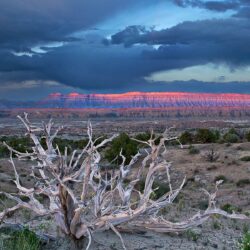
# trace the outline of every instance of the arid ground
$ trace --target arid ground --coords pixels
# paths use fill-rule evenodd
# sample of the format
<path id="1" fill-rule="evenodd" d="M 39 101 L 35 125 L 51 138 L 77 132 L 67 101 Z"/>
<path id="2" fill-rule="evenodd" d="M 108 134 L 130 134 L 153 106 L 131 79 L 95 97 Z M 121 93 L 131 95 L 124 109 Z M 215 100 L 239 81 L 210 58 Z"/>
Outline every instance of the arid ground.
<path id="1" fill-rule="evenodd" d="M 165 156 L 167 160 L 173 163 L 171 173 L 173 186 L 178 186 L 185 175 L 187 178 L 186 185 L 172 206 L 163 210 L 161 215 L 175 222 L 181 219 L 188 218 L 200 209 L 201 210 L 205 209 L 207 204 L 207 198 L 205 193 L 202 189 L 212 191 L 216 180 L 223 179 L 224 181 L 220 188 L 217 205 L 230 212 L 240 212 L 250 215 L 250 162 L 240 160 L 245 156 L 250 156 L 250 142 L 233 143 L 197 144 L 192 146 L 198 151 L 193 155 L 187 145 L 182 148 L 178 146 L 170 146 Z M 179 234 L 161 234 L 151 233 L 141 234 L 123 233 L 125 244 L 129 250 L 165 249 L 239 249 L 239 242 L 244 232 L 250 228 L 250 222 L 231 220 L 215 216 L 206 222 L 201 226 Z M 63 237 L 49 218 L 40 218 L 24 210 L 12 215 L 11 220 L 14 222 L 24 221 L 38 232 L 46 233 L 57 236 L 57 240 L 44 245 L 42 249 L 57 249 L 66 250 L 73 249 L 72 243 Z M 123 249 L 119 239 L 113 232 L 106 232 L 93 235 L 94 239 L 91 249 L 107 249 L 116 250 Z M 0 160 L 0 190 L 4 191 L 13 192 L 17 191 L 13 182 L 14 176 L 12 167 L 7 158 L 4 158 Z M 27 170 L 27 166 L 30 162 L 21 161 L 23 162 L 16 162 L 17 168 L 23 181 L 28 187 L 34 185 L 34 183 Z M 207 154 L 212 148 L 216 154 L 216 158 L 212 163 L 205 158 Z M 134 123 L 129 132 L 132 133 L 145 131 L 140 130 L 141 124 Z M 166 175 L 161 175 L 158 180 L 163 186 L 166 185 Z M 1 131 L 10 131 L 14 124 L 9 124 L 9 126 L 2 126 Z M 162 126 L 170 123 L 161 121 L 154 123 Z M 70 137 L 77 137 L 77 133 L 74 129 Z M 122 126 L 129 128 L 128 123 L 119 125 L 121 130 Z M 101 123 L 94 123 L 97 128 L 101 127 Z M 231 123 L 227 126 L 232 127 L 234 123 Z M 133 132 L 133 126 L 138 128 Z M 15 130 L 17 135 L 21 130 Z M 247 128 L 248 124 L 246 123 L 243 128 Z M 184 128 L 181 128 L 176 132 L 178 133 Z M 80 133 L 84 134 L 84 130 Z M 153 126 L 154 122 L 150 124 Z"/>

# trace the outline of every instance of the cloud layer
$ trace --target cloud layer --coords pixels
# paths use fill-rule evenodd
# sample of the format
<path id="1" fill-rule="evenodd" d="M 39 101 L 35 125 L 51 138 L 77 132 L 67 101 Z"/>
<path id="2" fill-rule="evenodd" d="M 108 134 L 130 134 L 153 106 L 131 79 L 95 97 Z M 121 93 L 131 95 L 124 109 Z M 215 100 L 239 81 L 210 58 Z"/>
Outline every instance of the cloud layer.
<path id="1" fill-rule="evenodd" d="M 0 88 L 6 92 L 9 86 L 22 85 L 33 82 L 54 82 L 59 85 L 81 89 L 90 92 L 118 92 L 136 90 L 170 90 L 176 88 L 157 81 L 153 83 L 148 81 L 148 77 L 159 71 L 180 70 L 190 67 L 206 65 L 210 63 L 227 66 L 231 71 L 242 69 L 242 73 L 250 64 L 250 4 L 247 0 L 212 1 L 192 0 L 173 0 L 171 5 L 166 6 L 166 11 L 176 11 L 177 24 L 169 28 L 146 27 L 140 23 L 139 15 L 134 25 L 126 27 L 126 22 L 123 29 L 118 31 L 104 25 L 105 29 L 99 29 L 98 26 L 106 21 L 119 20 L 119 15 L 127 16 L 128 20 L 130 11 L 138 12 L 142 16 L 144 8 L 148 12 L 152 4 L 152 0 L 128 0 L 124 1 L 108 0 L 103 1 L 97 0 L 88 1 L 76 0 L 33 1 L 29 0 L 1 0 L 0 5 L 1 10 L 0 17 Z M 193 8 L 215 13 L 226 13 L 231 10 L 230 15 L 226 14 L 221 19 L 221 14 L 216 18 L 208 18 L 204 20 L 182 21 L 178 23 L 178 10 L 185 8 L 190 12 Z M 188 83 L 191 90 L 195 85 L 198 92 L 204 85 L 204 91 L 210 91 L 202 81 L 199 88 L 196 82 Z M 182 84 L 173 82 L 179 91 L 188 89 Z M 227 91 L 231 91 L 233 85 L 226 85 Z M 241 83 L 242 92 L 246 91 L 245 85 Z M 210 85 L 212 92 L 218 90 L 214 86 Z M 160 4 L 165 1 L 157 0 L 153 4 Z M 43 87 L 49 89 L 52 85 L 44 84 Z M 34 91 L 38 91 L 37 85 L 34 83 Z M 114 23 L 113 27 L 122 25 Z M 220 82 L 219 88 L 223 88 Z M 13 91 L 13 86 L 9 91 Z"/>

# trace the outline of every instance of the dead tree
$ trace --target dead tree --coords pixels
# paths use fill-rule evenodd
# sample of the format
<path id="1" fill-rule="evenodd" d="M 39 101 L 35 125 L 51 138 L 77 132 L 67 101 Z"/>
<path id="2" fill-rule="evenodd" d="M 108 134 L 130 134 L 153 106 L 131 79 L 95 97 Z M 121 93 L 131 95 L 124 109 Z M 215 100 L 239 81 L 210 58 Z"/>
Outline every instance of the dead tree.
<path id="1" fill-rule="evenodd" d="M 70 156 L 66 147 L 63 153 L 52 143 L 60 129 L 55 130 L 52 134 L 52 121 L 39 127 L 30 122 L 26 113 L 24 117 L 18 117 L 27 129 L 27 133 L 33 142 L 32 152 L 21 153 L 6 144 L 10 152 L 10 159 L 15 176 L 15 184 L 19 192 L 15 194 L 0 192 L 17 204 L 0 212 L 0 222 L 7 222 L 6 216 L 11 213 L 21 208 L 25 208 L 31 210 L 40 216 L 50 215 L 61 230 L 70 237 L 77 239 L 85 237 L 89 239 L 87 250 L 91 243 L 93 233 L 111 229 L 118 235 L 125 250 L 125 244 L 120 233 L 121 231 L 150 230 L 157 232 L 179 232 L 201 224 L 211 216 L 216 214 L 235 219 L 250 219 L 243 214 L 227 213 L 216 206 L 216 196 L 219 184 L 223 181 L 217 181 L 214 194 L 206 191 L 209 201 L 207 209 L 199 212 L 189 219 L 179 222 L 166 221 L 159 213 L 162 208 L 170 206 L 183 188 L 186 178 L 182 180 L 177 187 L 171 183 L 170 173 L 171 163 L 165 160 L 163 156 L 166 150 L 165 142 L 178 138 L 169 138 L 165 132 L 162 136 L 158 144 L 154 143 L 157 139 L 152 137 L 146 142 L 139 141 L 146 144 L 149 149 L 139 168 L 133 168 L 141 153 L 136 154 L 126 166 L 126 160 L 121 151 L 119 156 L 123 159 L 118 170 L 109 172 L 100 169 L 101 155 L 98 151 L 109 142 L 113 140 L 117 135 L 105 140 L 98 144 L 93 138 L 92 127 L 89 122 L 87 132 L 89 140 L 85 148 L 80 151 L 75 150 Z M 23 186 L 13 159 L 13 154 L 20 160 L 27 159 L 34 163 L 30 170 L 31 175 L 36 181 L 35 187 L 29 188 Z M 169 191 L 157 200 L 152 200 L 153 184 L 157 175 L 165 170 L 168 179 Z M 145 184 L 142 192 L 134 188 L 144 174 Z M 49 205 L 45 205 L 38 199 L 39 195 L 46 196 L 49 201 Z M 46 147 L 41 144 L 42 136 L 46 141 Z"/>

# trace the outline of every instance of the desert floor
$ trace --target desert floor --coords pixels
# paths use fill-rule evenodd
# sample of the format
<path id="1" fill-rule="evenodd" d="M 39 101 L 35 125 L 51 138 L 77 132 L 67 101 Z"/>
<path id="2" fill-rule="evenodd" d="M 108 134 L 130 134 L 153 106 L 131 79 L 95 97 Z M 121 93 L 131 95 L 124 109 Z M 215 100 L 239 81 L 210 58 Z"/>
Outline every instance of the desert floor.
<path id="1" fill-rule="evenodd" d="M 250 155 L 250 143 L 239 143 L 237 144 L 210 144 L 194 145 L 200 152 L 196 154 L 190 154 L 188 147 L 170 147 L 167 153 L 164 157 L 173 163 L 171 172 L 173 187 L 178 186 L 185 175 L 187 179 L 186 185 L 173 205 L 163 211 L 163 216 L 175 222 L 182 219 L 187 219 L 200 209 L 201 210 L 206 208 L 207 198 L 202 188 L 213 191 L 214 185 L 216 179 L 224 179 L 224 183 L 221 185 L 217 200 L 218 200 L 217 206 L 225 206 L 230 209 L 244 213 L 250 213 L 250 185 L 241 180 L 247 179 L 250 180 L 250 162 L 245 162 L 240 160 L 241 157 Z M 158 234 L 149 232 L 145 234 L 132 234 L 124 233 L 123 237 L 128 250 L 156 249 L 238 249 L 239 241 L 244 231 L 250 228 L 250 221 L 239 221 L 221 218 L 215 216 L 206 222 L 201 226 L 179 234 Z M 25 221 L 34 228 L 39 231 L 56 235 L 59 239 L 43 246 L 43 249 L 60 249 L 65 250 L 74 249 L 72 242 L 68 241 L 62 236 L 57 231 L 52 221 L 48 218 L 38 218 L 34 220 L 34 215 L 24 210 L 13 215 L 10 219 L 14 222 Z M 123 249 L 119 239 L 113 232 L 107 232 L 103 233 L 98 233 L 93 235 L 94 239 L 90 249 Z M 10 164 L 7 159 L 0 159 L 0 190 L 11 192 L 15 192 L 15 187 L 13 183 L 14 175 Z M 17 168 L 23 182 L 28 186 L 32 186 L 33 182 L 27 171 L 27 165 L 30 162 L 17 162 Z M 210 162 L 205 159 L 206 153 L 213 147 L 219 158 L 214 162 Z M 166 183 L 166 176 L 162 175 L 158 180 L 163 183 Z M 77 248 L 81 249 L 87 243 L 83 242 L 83 244 Z"/>

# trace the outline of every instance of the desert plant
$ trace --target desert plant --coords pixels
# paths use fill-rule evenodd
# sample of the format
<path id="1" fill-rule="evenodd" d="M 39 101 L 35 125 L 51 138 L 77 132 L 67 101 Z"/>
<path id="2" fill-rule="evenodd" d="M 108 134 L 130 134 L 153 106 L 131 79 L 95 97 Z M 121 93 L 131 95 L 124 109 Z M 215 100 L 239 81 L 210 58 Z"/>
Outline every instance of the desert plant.
<path id="1" fill-rule="evenodd" d="M 240 141 L 238 140 L 240 140 L 238 135 L 236 134 L 234 134 L 228 133 L 223 136 L 225 137 L 223 137 L 225 142 L 230 143 L 236 143 Z"/>
<path id="2" fill-rule="evenodd" d="M 9 151 L 6 147 L 6 146 L 0 144 L 0 158 L 7 157 L 9 155 Z"/>
<path id="3" fill-rule="evenodd" d="M 204 128 L 200 128 L 202 129 L 198 129 L 196 133 L 195 138 L 196 142 L 201 143 L 213 143 L 219 140 L 220 136 L 219 131 L 214 131 Z"/>
<path id="4" fill-rule="evenodd" d="M 236 184 L 238 187 L 242 187 L 246 185 L 250 185 L 250 179 L 243 179 L 239 180 Z"/>
<path id="5" fill-rule="evenodd" d="M 126 246 L 119 231 L 148 230 L 159 232 L 176 232 L 185 231 L 201 224 L 215 214 L 235 219 L 249 220 L 250 218 L 243 214 L 228 213 L 216 206 L 216 197 L 218 188 L 222 181 L 216 182 L 215 192 L 211 193 L 204 191 L 208 197 L 208 206 L 205 211 L 199 211 L 189 219 L 178 222 L 168 221 L 159 215 L 160 210 L 172 205 L 185 183 L 186 177 L 179 183 L 171 183 L 170 170 L 172 164 L 164 158 L 166 149 L 165 142 L 175 139 L 168 136 L 167 130 L 163 134 L 157 146 L 155 142 L 157 138 L 150 138 L 147 142 L 138 141 L 147 145 L 147 154 L 138 168 L 133 170 L 133 175 L 130 171 L 140 156 L 139 152 L 126 164 L 126 159 L 122 150 L 118 153 L 122 160 L 118 170 L 102 171 L 100 167 L 101 156 L 99 149 L 118 136 L 114 135 L 98 144 L 93 140 L 92 126 L 89 122 L 87 132 L 89 139 L 88 144 L 80 152 L 75 149 L 69 157 L 66 147 L 62 153 L 58 147 L 53 144 L 53 140 L 57 135 L 60 129 L 55 130 L 52 134 L 52 121 L 40 127 L 29 122 L 26 113 L 24 117 L 18 116 L 25 126 L 30 137 L 34 143 L 31 152 L 21 153 L 6 144 L 10 152 L 10 159 L 15 176 L 15 183 L 19 192 L 15 194 L 4 192 L 0 193 L 16 203 L 13 207 L 6 208 L 0 214 L 0 223 L 8 221 L 7 215 L 12 213 L 21 208 L 26 208 L 41 216 L 51 216 L 56 224 L 63 232 L 74 240 L 86 237 L 90 238 L 86 249 L 89 249 L 93 233 L 112 229 L 120 237 L 124 250 Z M 27 188 L 22 185 L 13 157 L 14 153 L 19 160 L 28 159 L 35 163 L 30 169 L 32 175 L 36 180 L 36 185 L 31 188 Z M 154 192 L 153 187 L 157 176 L 162 172 L 166 173 L 169 190 L 155 201 L 150 198 Z M 146 179 L 142 193 L 134 187 L 141 179 Z M 48 197 L 49 204 L 43 204 L 36 198 L 41 195 Z M 46 136 L 46 150 L 40 143 L 40 136 Z M 26 201 L 19 197 L 28 197 Z"/>
<path id="6" fill-rule="evenodd" d="M 245 157 L 240 158 L 241 161 L 250 161 L 250 156 L 243 156 Z"/>
<path id="7" fill-rule="evenodd" d="M 206 161 L 210 162 L 214 162 L 218 160 L 219 159 L 219 155 L 215 150 L 213 147 L 208 151 L 203 154 L 203 155 Z"/>
<path id="8" fill-rule="evenodd" d="M 249 141 L 250 143 L 250 131 L 248 131 L 245 136 L 248 142 Z"/>
<path id="9" fill-rule="evenodd" d="M 240 244 L 240 250 L 250 250 L 250 232 L 246 232 L 243 236 L 242 242 Z"/>
<path id="10" fill-rule="evenodd" d="M 223 205 L 222 204 L 221 209 L 227 212 L 228 213 L 233 214 L 235 212 L 240 212 L 241 210 L 241 209 L 231 204 L 227 203 Z"/>
<path id="11" fill-rule="evenodd" d="M 143 141 L 148 141 L 150 138 L 150 133 L 148 132 L 144 133 L 140 133 L 135 136 L 135 139 Z"/>
<path id="12" fill-rule="evenodd" d="M 221 229 L 221 224 L 216 220 L 215 220 L 212 225 L 214 229 L 218 230 Z"/>
<path id="13" fill-rule="evenodd" d="M 150 197 L 152 200 L 156 200 L 163 196 L 165 194 L 170 191 L 169 188 L 168 184 L 162 183 L 158 181 L 154 181 L 153 185 L 152 186 L 153 191 Z M 135 187 L 138 191 L 143 192 L 145 185 L 145 179 L 139 180 Z"/>
<path id="14" fill-rule="evenodd" d="M 186 131 L 182 133 L 180 137 L 180 142 L 183 144 L 192 144 L 194 140 L 194 135 L 191 133 L 187 131 Z"/>
<path id="15" fill-rule="evenodd" d="M 127 159 L 125 159 L 125 163 L 128 164 L 131 160 L 132 158 L 138 151 L 137 143 L 128 136 L 128 134 L 124 133 L 122 133 L 114 139 L 111 143 L 110 147 L 106 150 L 105 154 L 105 158 L 110 161 L 111 161 L 117 157 L 117 163 L 119 164 L 121 163 L 123 159 L 119 154 L 122 149 L 123 156 Z"/>
<path id="16" fill-rule="evenodd" d="M 41 244 L 40 240 L 35 233 L 26 228 L 25 228 L 22 230 L 13 232 L 9 234 L 8 235 L 3 241 L 3 247 L 0 249 L 5 250 L 37 250 L 41 249 Z"/>
<path id="17" fill-rule="evenodd" d="M 187 230 L 185 234 L 189 241 L 190 240 L 197 242 L 196 241 L 198 240 L 199 236 L 196 232 L 190 229 L 188 230 Z"/>
<path id="18" fill-rule="evenodd" d="M 221 175 L 217 176 L 216 176 L 214 181 L 216 182 L 220 180 L 223 180 L 223 182 L 227 182 L 229 180 L 225 177 L 227 176 Z"/>

